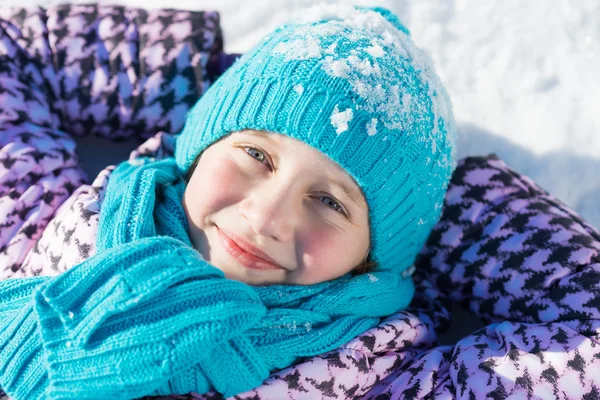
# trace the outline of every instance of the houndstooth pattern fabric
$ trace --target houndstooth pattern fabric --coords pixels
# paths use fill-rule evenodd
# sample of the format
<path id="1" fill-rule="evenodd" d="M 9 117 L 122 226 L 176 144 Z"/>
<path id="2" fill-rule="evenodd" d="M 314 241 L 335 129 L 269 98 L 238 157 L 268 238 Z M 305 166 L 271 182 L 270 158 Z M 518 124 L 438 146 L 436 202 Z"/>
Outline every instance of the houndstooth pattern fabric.
<path id="1" fill-rule="evenodd" d="M 260 387 L 235 397 L 239 399 L 308 399 L 323 398 L 380 399 L 455 398 L 600 399 L 600 269 L 600 234 L 561 202 L 494 156 L 461 159 L 446 195 L 443 215 L 417 260 L 415 278 L 418 291 L 409 309 L 391 316 L 336 351 L 314 357 L 272 375 Z M 0 279 L 62 273 L 95 253 L 95 239 L 99 214 L 112 166 L 107 167 L 89 184 L 77 161 L 72 135 L 94 133 L 112 139 L 130 136 L 151 137 L 131 154 L 131 158 L 146 156 L 160 158 L 173 154 L 174 133 L 181 127 L 183 115 L 196 98 L 175 92 L 181 82 L 198 97 L 215 74 L 209 63 L 221 45 L 217 14 L 158 10 L 150 12 L 122 7 L 61 5 L 48 9 L 0 9 L 0 85 L 0 219 Z M 460 302 L 489 324 L 451 346 L 437 346 L 437 335 L 449 327 L 451 302 Z M 221 395 L 188 393 L 154 399 L 220 399 Z M 104 80 L 97 80 L 97 69 L 107 73 Z"/>
<path id="2" fill-rule="evenodd" d="M 46 239 L 38 242 L 50 219 L 70 195 L 88 179 L 78 164 L 73 135 L 95 134 L 113 140 L 135 136 L 144 139 L 162 130 L 175 132 L 182 128 L 185 114 L 209 84 L 209 60 L 220 53 L 222 42 L 218 14 L 213 12 L 192 12 L 169 10 L 148 11 L 117 6 L 73 5 L 64 4 L 46 10 L 39 8 L 0 8 L 0 153 L 0 278 L 40 273 L 40 249 L 48 245 Z M 65 269 L 56 256 L 62 249 L 56 246 L 53 251 L 45 251 L 46 260 L 56 273 Z M 68 242 L 71 237 L 77 243 L 80 236 L 55 225 L 53 233 Z M 83 244 L 70 262 L 82 261 L 93 247 Z M 98 177 L 91 188 L 80 189 L 78 193 L 95 190 L 100 184 Z M 84 238 L 91 235 L 81 227 Z"/>
<path id="3" fill-rule="evenodd" d="M 54 126 L 61 126 L 72 135 L 80 136 L 94 134 L 114 139 L 138 136 L 147 138 L 159 131 L 175 132 L 181 128 L 187 110 L 207 88 L 210 83 L 208 68 L 209 57 L 215 57 L 223 47 L 218 13 L 212 12 L 194 12 L 170 10 L 146 10 L 114 6 L 76 5 L 65 4 L 53 7 L 46 11 L 40 8 L 4 8 L 0 10 L 4 32 L 10 47 L 4 52 L 24 69 L 22 73 L 40 90 L 30 98 L 22 91 L 24 101 L 39 101 L 43 95 L 47 103 L 43 113 L 49 113 Z"/>
<path id="4" fill-rule="evenodd" d="M 568 207 L 538 186 L 530 179 L 512 170 L 494 155 L 461 160 L 453 176 L 445 201 L 443 215 L 421 253 L 417 265 L 419 279 L 427 279 L 436 290 L 428 298 L 459 302 L 490 324 L 465 338 L 449 349 L 437 348 L 423 353 L 411 368 L 419 373 L 403 372 L 387 386 L 375 389 L 368 398 L 390 398 L 407 397 L 406 390 L 412 389 L 413 397 L 457 398 L 598 399 L 600 395 L 600 349 L 597 342 L 600 337 L 600 234 Z M 435 378 L 435 390 L 423 390 L 422 377 L 427 374 Z M 441 327 L 447 322 L 439 318 Z"/>

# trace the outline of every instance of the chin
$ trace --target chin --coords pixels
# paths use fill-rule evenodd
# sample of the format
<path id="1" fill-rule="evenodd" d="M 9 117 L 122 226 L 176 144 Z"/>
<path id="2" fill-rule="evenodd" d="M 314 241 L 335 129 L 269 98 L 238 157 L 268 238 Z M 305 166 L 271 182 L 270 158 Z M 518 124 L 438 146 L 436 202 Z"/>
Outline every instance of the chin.
<path id="1" fill-rule="evenodd" d="M 284 284 L 283 278 L 279 279 L 273 276 L 266 276 L 270 273 L 262 271 L 255 271 L 249 270 L 241 266 L 219 265 L 221 263 L 210 264 L 222 271 L 227 279 L 238 281 L 253 286 L 263 286 L 280 284 Z"/>
<path id="2" fill-rule="evenodd" d="M 242 274 L 231 274 L 225 273 L 225 276 L 229 279 L 237 281 L 242 282 L 251 286 L 267 286 L 272 285 L 281 284 L 281 282 L 277 282 L 271 279 L 267 279 L 263 277 L 254 276 L 250 276 Z"/>

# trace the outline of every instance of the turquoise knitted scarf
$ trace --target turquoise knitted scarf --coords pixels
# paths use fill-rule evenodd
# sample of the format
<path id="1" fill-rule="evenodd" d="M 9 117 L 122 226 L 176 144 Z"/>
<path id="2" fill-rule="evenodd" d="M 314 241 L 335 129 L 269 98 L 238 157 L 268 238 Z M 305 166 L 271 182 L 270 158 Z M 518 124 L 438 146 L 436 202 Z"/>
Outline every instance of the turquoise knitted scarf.
<path id="1" fill-rule="evenodd" d="M 204 393 L 213 389 L 228 397 L 261 385 L 273 370 L 288 367 L 301 358 L 321 354 L 337 348 L 378 323 L 380 317 L 389 315 L 406 306 L 412 297 L 412 285 L 396 273 L 385 271 L 355 276 L 348 275 L 332 281 L 309 286 L 275 286 L 255 287 L 225 278 L 222 272 L 204 261 L 190 243 L 187 232 L 187 221 L 181 202 L 186 183 L 172 157 L 158 161 L 143 158 L 139 166 L 124 161 L 111 175 L 101 210 L 96 254 L 72 269 L 43 283 L 35 291 L 35 312 L 21 311 L 23 321 L 37 321 L 41 328 L 36 335 L 18 330 L 26 323 L 12 323 L 0 340 L 19 340 L 19 335 L 34 343 L 23 347 L 34 349 L 42 342 L 44 356 L 32 357 L 38 361 L 45 359 L 48 373 L 44 398 L 133 398 L 145 395 L 195 392 Z M 23 288 L 0 285 L 0 296 L 23 296 Z M 4 384 L 16 381 L 14 377 L 23 372 L 16 364 L 13 376 L 9 369 L 0 374 Z M 38 368 L 34 368 L 38 376 L 21 380 L 41 387 Z"/>

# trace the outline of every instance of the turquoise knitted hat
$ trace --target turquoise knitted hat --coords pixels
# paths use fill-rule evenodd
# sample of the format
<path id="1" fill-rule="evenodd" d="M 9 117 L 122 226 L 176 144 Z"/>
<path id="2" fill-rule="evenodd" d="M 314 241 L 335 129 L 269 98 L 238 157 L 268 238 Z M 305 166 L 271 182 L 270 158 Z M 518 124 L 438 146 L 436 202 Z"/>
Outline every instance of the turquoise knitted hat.
<path id="1" fill-rule="evenodd" d="M 368 203 L 371 227 L 371 259 L 377 262 L 379 269 L 395 270 L 409 275 L 417 255 L 440 216 L 445 192 L 455 165 L 454 146 L 455 127 L 449 98 L 433 69 L 430 59 L 413 44 L 408 31 L 392 13 L 382 8 L 358 8 L 350 6 L 322 5 L 309 9 L 295 20 L 275 30 L 233 64 L 198 101 L 188 114 L 185 126 L 177 138 L 175 156 L 179 168 L 186 172 L 198 154 L 218 139 L 229 133 L 246 129 L 263 130 L 287 135 L 313 146 L 342 166 L 359 184 Z"/>

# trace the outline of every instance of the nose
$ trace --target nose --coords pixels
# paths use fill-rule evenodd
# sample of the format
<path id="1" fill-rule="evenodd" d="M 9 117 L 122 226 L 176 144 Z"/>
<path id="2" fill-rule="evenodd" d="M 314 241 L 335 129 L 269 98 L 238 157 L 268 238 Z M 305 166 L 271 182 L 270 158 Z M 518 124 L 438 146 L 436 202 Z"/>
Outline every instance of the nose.
<path id="1" fill-rule="evenodd" d="M 277 241 L 284 243 L 289 242 L 292 238 L 297 211 L 295 205 L 294 197 L 288 185 L 281 185 L 274 181 L 257 186 L 248 193 L 244 200 L 239 203 L 239 211 L 242 217 L 246 219 L 253 230 L 257 235 L 267 236 Z"/>

